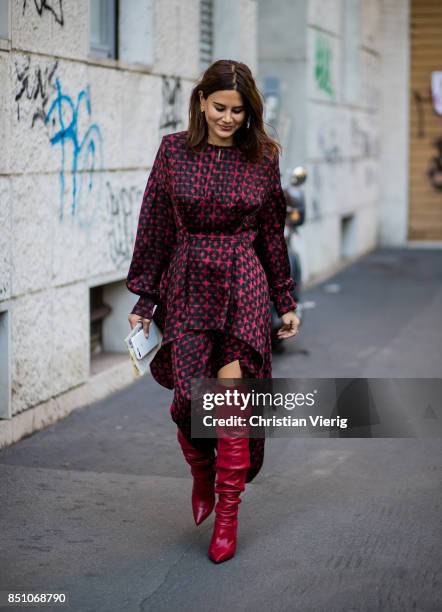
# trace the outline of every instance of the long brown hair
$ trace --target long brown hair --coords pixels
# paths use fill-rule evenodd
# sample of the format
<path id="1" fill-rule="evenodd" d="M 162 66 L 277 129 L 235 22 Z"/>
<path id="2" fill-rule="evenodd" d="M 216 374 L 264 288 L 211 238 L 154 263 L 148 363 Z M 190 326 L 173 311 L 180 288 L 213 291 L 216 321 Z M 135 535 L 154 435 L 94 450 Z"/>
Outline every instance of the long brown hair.
<path id="1" fill-rule="evenodd" d="M 205 99 L 215 91 L 226 90 L 235 90 L 239 92 L 242 98 L 246 114 L 245 120 L 239 129 L 233 135 L 234 144 L 243 151 L 249 161 L 255 162 L 261 160 L 267 153 L 271 159 L 282 150 L 280 143 L 267 135 L 264 129 L 263 112 L 264 108 L 262 95 L 258 89 L 251 72 L 246 64 L 232 60 L 217 60 L 206 69 L 202 77 L 192 90 L 189 105 L 189 119 L 187 139 L 187 147 L 199 151 L 206 144 L 208 136 L 208 129 L 206 119 L 200 109 L 200 100 L 198 90 L 202 91 Z M 246 127 L 248 118 L 251 126 Z"/>

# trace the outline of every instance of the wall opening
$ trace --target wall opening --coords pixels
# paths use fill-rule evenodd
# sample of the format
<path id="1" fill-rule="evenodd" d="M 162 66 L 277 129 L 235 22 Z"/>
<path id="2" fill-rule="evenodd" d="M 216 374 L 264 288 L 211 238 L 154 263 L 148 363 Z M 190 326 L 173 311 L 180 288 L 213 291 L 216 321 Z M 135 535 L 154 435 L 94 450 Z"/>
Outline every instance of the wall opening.
<path id="1" fill-rule="evenodd" d="M 132 310 L 131 298 L 124 281 L 118 281 L 89 288 L 90 290 L 90 375 L 96 374 L 124 360 L 129 359 L 124 341 L 130 330 L 128 315 Z"/>
<path id="2" fill-rule="evenodd" d="M 341 218 L 341 258 L 344 259 L 350 258 L 354 256 L 356 252 L 356 227 L 355 216 L 352 214 Z"/>
<path id="3" fill-rule="evenodd" d="M 90 343 L 91 359 L 100 355 L 104 352 L 103 324 L 106 317 L 110 314 L 112 310 L 110 306 L 104 302 L 103 293 L 104 295 L 104 286 L 98 286 L 90 289 Z"/>

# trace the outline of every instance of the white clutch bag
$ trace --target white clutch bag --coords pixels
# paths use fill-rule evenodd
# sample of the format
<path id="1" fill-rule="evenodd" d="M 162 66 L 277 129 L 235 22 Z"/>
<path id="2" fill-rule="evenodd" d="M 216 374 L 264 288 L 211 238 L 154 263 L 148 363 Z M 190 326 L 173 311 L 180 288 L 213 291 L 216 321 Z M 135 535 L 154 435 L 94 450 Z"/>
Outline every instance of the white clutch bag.
<path id="1" fill-rule="evenodd" d="M 154 356 L 161 345 L 162 339 L 162 332 L 152 319 L 149 326 L 149 333 L 147 338 L 144 334 L 142 324 L 138 322 L 125 339 L 125 343 L 129 353 L 134 369 L 135 375 L 140 376 L 145 375 L 149 368 L 149 363 Z"/>

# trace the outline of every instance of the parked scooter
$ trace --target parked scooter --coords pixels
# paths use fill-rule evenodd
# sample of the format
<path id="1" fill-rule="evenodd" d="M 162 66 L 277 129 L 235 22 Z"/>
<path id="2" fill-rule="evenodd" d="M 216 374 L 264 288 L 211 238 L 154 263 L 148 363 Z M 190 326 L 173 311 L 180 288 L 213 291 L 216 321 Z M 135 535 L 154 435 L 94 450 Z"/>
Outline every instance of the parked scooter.
<path id="1" fill-rule="evenodd" d="M 286 241 L 291 271 L 291 276 L 295 283 L 295 287 L 293 295 L 298 304 L 296 313 L 302 324 L 303 316 L 303 310 L 301 301 L 301 293 L 302 273 L 300 257 L 296 247 L 296 240 L 299 235 L 297 229 L 305 220 L 305 196 L 303 191 L 300 187 L 304 184 L 307 178 L 307 171 L 303 166 L 297 166 L 292 172 L 289 185 L 284 189 L 284 193 L 287 204 L 287 213 L 284 234 Z M 272 347 L 275 352 L 281 352 L 285 349 L 284 341 L 278 338 L 277 332 L 281 325 L 281 320 L 277 314 L 272 302 L 271 305 L 271 335 Z"/>

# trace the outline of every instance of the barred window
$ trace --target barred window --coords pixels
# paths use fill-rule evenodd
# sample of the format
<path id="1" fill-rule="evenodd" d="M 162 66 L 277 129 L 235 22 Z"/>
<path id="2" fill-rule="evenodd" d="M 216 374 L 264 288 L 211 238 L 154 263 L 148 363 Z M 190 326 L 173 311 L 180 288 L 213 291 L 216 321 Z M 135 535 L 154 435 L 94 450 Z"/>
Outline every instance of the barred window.
<path id="1" fill-rule="evenodd" d="M 0 0 L 0 38 L 9 39 L 9 0 Z"/>
<path id="2" fill-rule="evenodd" d="M 204 70 L 212 63 L 213 53 L 213 24 L 214 4 L 213 0 L 200 0 L 200 69 Z"/>
<path id="3" fill-rule="evenodd" d="M 117 19 L 117 0 L 90 0 L 90 50 L 92 55 L 97 57 L 112 58 L 117 58 L 117 31 L 116 27 Z"/>

